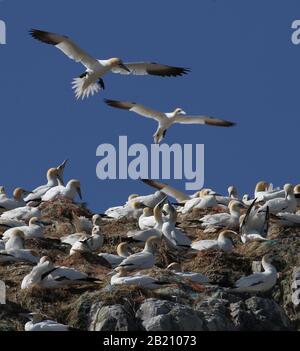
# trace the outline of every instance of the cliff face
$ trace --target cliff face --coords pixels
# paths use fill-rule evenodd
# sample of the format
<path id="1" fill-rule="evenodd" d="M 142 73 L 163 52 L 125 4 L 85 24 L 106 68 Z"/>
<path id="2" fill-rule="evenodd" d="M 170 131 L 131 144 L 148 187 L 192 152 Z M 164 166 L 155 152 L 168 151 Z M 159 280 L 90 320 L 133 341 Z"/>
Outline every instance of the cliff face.
<path id="1" fill-rule="evenodd" d="M 56 265 L 70 266 L 99 279 L 100 283 L 54 290 L 43 290 L 36 288 L 21 291 L 20 287 L 23 277 L 31 271 L 33 265 L 22 263 L 0 263 L 0 279 L 4 281 L 7 287 L 7 305 L 0 305 L 0 330 L 24 330 L 24 320 L 19 313 L 26 312 L 40 312 L 55 320 L 82 330 L 163 330 L 300 330 L 300 272 L 300 228 L 286 228 L 279 226 L 272 219 L 268 237 L 271 241 L 242 244 L 237 237 L 235 251 L 229 254 L 218 250 L 209 250 L 193 255 L 183 255 L 171 252 L 163 242 L 158 253 L 156 267 L 145 272 L 168 283 L 158 290 L 149 290 L 145 288 L 117 286 L 113 287 L 109 285 L 111 269 L 106 262 L 95 254 L 77 254 L 69 257 L 69 247 L 61 244 L 59 238 L 64 235 L 73 233 L 72 212 L 89 217 L 92 215 L 84 206 L 75 204 L 63 199 L 41 204 L 43 220 L 53 222 L 46 229 L 45 237 L 41 239 L 26 239 L 26 247 L 34 250 L 41 256 L 48 255 Z M 252 268 L 260 270 L 260 263 L 252 265 L 253 260 L 259 262 L 265 253 L 273 253 L 276 258 L 274 264 L 279 272 L 276 286 L 267 293 L 254 295 L 228 293 L 225 288 L 232 286 L 235 280 L 252 272 Z M 103 219 L 101 226 L 105 238 L 104 247 L 98 251 L 116 253 L 116 247 L 125 237 L 129 230 L 137 229 L 137 221 L 124 219 L 119 220 Z M 217 238 L 218 234 L 206 234 L 195 221 L 205 214 L 213 211 L 196 210 L 185 216 L 179 216 L 180 226 L 192 240 Z M 213 284 L 208 287 L 187 280 L 183 280 L 164 268 L 173 261 L 181 262 L 184 271 L 200 272 L 209 277 Z M 6 229 L 2 227 L 0 233 Z"/>

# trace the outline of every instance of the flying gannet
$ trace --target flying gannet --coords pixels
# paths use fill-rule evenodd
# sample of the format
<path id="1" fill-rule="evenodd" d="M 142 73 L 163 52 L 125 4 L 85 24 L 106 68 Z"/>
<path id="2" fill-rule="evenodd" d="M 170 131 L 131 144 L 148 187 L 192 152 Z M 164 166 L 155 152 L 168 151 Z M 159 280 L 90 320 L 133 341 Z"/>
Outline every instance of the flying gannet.
<path id="1" fill-rule="evenodd" d="M 239 280 L 235 282 L 235 288 L 230 290 L 230 292 L 248 292 L 253 293 L 264 292 L 269 290 L 276 284 L 277 278 L 277 271 L 275 267 L 271 264 L 273 258 L 269 255 L 265 255 L 262 259 L 262 265 L 264 269 L 264 272 L 256 272 L 248 276 L 240 278 Z"/>
<path id="2" fill-rule="evenodd" d="M 164 65 L 156 63 L 142 62 L 125 63 L 119 58 L 112 58 L 105 60 L 98 60 L 93 57 L 84 51 L 74 42 L 66 36 L 36 29 L 32 29 L 30 33 L 32 37 L 42 42 L 53 45 L 71 59 L 81 63 L 86 69 L 86 71 L 73 80 L 73 87 L 77 99 L 84 98 L 99 92 L 100 90 L 105 88 L 103 79 L 102 78 L 106 73 L 111 72 L 121 74 L 146 75 L 163 76 L 180 76 L 187 73 L 189 69 Z"/>
<path id="3" fill-rule="evenodd" d="M 226 127 L 233 126 L 234 123 L 227 121 L 210 117 L 204 116 L 187 116 L 185 112 L 180 108 L 176 108 L 173 112 L 169 112 L 165 113 L 164 112 L 156 111 L 137 103 L 131 102 L 113 100 L 105 99 L 105 101 L 108 105 L 116 108 L 128 110 L 136 113 L 141 116 L 154 119 L 158 122 L 158 127 L 154 135 L 154 143 L 159 144 L 165 136 L 168 128 L 177 123 L 182 124 L 204 124 L 209 125 Z"/>

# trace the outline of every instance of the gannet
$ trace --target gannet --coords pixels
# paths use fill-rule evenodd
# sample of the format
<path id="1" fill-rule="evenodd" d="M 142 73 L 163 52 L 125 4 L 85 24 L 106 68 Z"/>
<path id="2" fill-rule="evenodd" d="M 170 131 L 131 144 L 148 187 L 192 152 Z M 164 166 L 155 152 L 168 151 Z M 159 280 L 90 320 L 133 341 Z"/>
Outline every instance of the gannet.
<path id="1" fill-rule="evenodd" d="M 3 234 L 3 239 L 8 239 L 11 235 L 13 233 L 14 229 L 18 229 L 22 231 L 24 233 L 25 237 L 31 238 L 35 237 L 36 238 L 40 238 L 44 236 L 44 222 L 40 221 L 37 217 L 32 217 L 29 221 L 29 225 L 27 226 L 22 226 L 6 230 Z"/>
<path id="2" fill-rule="evenodd" d="M 127 237 L 131 240 L 130 241 L 135 243 L 139 245 L 143 245 L 149 238 L 154 236 L 158 238 L 162 238 L 162 226 L 164 222 L 163 220 L 162 213 L 162 208 L 164 205 L 166 200 L 166 196 L 154 207 L 153 214 L 154 214 L 155 226 L 152 228 L 139 231 L 130 231 L 127 233 Z"/>
<path id="3" fill-rule="evenodd" d="M 118 219 L 124 218 L 131 219 L 137 219 L 139 218 L 143 211 L 143 207 L 140 203 L 136 203 L 132 201 L 130 204 L 126 204 L 122 206 L 117 206 L 110 208 L 109 208 L 105 211 L 105 215 L 109 217 L 109 218 Z"/>
<path id="4" fill-rule="evenodd" d="M 194 209 L 204 209 L 209 208 L 218 207 L 219 205 L 216 199 L 216 193 L 210 189 L 204 189 L 200 191 L 200 196 L 198 197 L 193 198 L 185 202 L 184 207 L 180 210 L 179 211 L 183 214 L 185 214 Z"/>
<path id="5" fill-rule="evenodd" d="M 99 253 L 98 256 L 101 257 L 107 261 L 113 269 L 114 268 L 116 267 L 126 258 L 128 257 L 133 253 L 129 251 L 128 243 L 124 242 L 121 242 L 117 247 L 117 255 L 106 253 Z"/>
<path id="6" fill-rule="evenodd" d="M 169 220 L 165 221 L 162 226 L 161 230 L 163 234 L 163 238 L 166 240 L 167 244 L 171 246 L 172 248 L 181 249 L 185 249 L 190 248 L 192 242 L 187 236 L 187 235 L 177 228 L 175 227 L 177 219 L 177 213 L 174 207 L 169 203 L 166 205 L 166 209 L 169 214 Z"/>
<path id="7" fill-rule="evenodd" d="M 228 206 L 231 201 L 234 200 L 239 200 L 239 196 L 237 190 L 235 186 L 229 186 L 228 189 L 228 196 L 225 196 L 217 195 L 216 198 L 217 203 L 223 205 Z"/>
<path id="8" fill-rule="evenodd" d="M 265 241 L 268 233 L 269 223 L 269 207 L 266 207 L 266 212 L 259 212 L 259 209 L 255 209 L 254 204 L 255 206 L 256 198 L 252 203 L 247 210 L 246 214 L 240 217 L 240 230 L 241 240 L 244 244 L 248 241 L 254 241 L 256 240 L 261 241 Z"/>
<path id="9" fill-rule="evenodd" d="M 93 228 L 93 226 L 98 225 L 100 224 L 102 220 L 100 215 L 98 214 L 94 214 L 92 217 L 92 219 L 87 218 L 83 216 L 77 216 L 73 211 L 72 216 L 72 223 L 78 233 L 82 232 L 91 233 Z"/>
<path id="10" fill-rule="evenodd" d="M 134 205 L 139 205 L 145 207 L 153 208 L 159 203 L 166 197 L 166 194 L 164 192 L 160 191 L 157 191 L 153 194 L 140 196 L 136 196 L 128 200 L 127 204 L 129 205 L 136 204 Z"/>
<path id="11" fill-rule="evenodd" d="M 54 200 L 57 196 L 63 196 L 73 201 L 77 193 L 79 196 L 81 200 L 82 198 L 80 184 L 80 180 L 78 180 L 73 179 L 68 182 L 66 186 L 61 186 L 63 185 L 56 186 L 47 191 L 42 197 L 42 201 L 50 201 Z"/>
<path id="12" fill-rule="evenodd" d="M 265 255 L 262 259 L 262 265 L 264 269 L 264 272 L 257 272 L 245 277 L 240 278 L 239 280 L 234 283 L 236 288 L 229 290 L 232 292 L 250 292 L 254 293 L 263 292 L 270 290 L 276 283 L 277 279 L 277 271 L 275 267 L 271 263 L 273 258 L 269 255 Z"/>
<path id="13" fill-rule="evenodd" d="M 33 190 L 31 194 L 28 195 L 25 199 L 26 202 L 33 201 L 41 200 L 42 196 L 50 189 L 58 185 L 58 181 L 59 179 L 62 183 L 63 182 L 61 178 L 60 177 L 60 172 L 56 169 L 58 168 L 50 168 L 47 172 L 47 184 L 40 186 Z"/>
<path id="14" fill-rule="evenodd" d="M 41 212 L 38 208 L 27 206 L 23 206 L 25 207 L 21 207 L 2 213 L 0 217 L 0 223 L 4 223 L 7 219 L 7 223 L 16 224 L 13 226 L 21 226 L 25 224 L 24 221 L 28 221 L 33 217 L 37 217 L 39 220 L 41 217 Z"/>
<path id="15" fill-rule="evenodd" d="M 83 234 L 72 246 L 69 254 L 70 256 L 76 254 L 74 253 L 78 253 L 91 252 L 91 250 L 89 246 L 87 240 L 88 242 L 89 236 L 85 234 Z"/>
<path id="16" fill-rule="evenodd" d="M 21 285 L 21 289 L 25 289 L 34 286 L 38 286 L 42 288 L 48 288 L 67 287 L 71 285 L 83 284 L 91 282 L 93 283 L 97 282 L 97 279 L 91 278 L 86 274 L 82 272 L 78 271 L 73 268 L 65 267 L 55 267 L 49 257 L 42 257 L 39 262 L 32 270 L 29 274 L 25 276 L 23 280 Z"/>
<path id="17" fill-rule="evenodd" d="M 134 285 L 140 287 L 144 287 L 150 289 L 154 289 L 161 288 L 162 286 L 167 284 L 167 282 L 162 282 L 154 278 L 147 275 L 142 275 L 139 273 L 132 275 L 129 276 L 127 271 L 124 267 L 119 267 L 118 272 L 119 273 L 114 274 L 111 278 L 110 284 L 113 286 L 116 285 Z"/>
<path id="18" fill-rule="evenodd" d="M 172 125 L 177 123 L 182 124 L 203 124 L 217 126 L 229 127 L 234 125 L 234 123 L 227 121 L 210 117 L 204 116 L 187 116 L 185 112 L 181 108 L 177 108 L 172 112 L 163 113 L 163 112 L 153 110 L 140 104 L 133 102 L 120 101 L 105 99 L 105 101 L 108 105 L 116 108 L 128 110 L 136 113 L 141 116 L 154 119 L 158 122 L 158 127 L 154 135 L 153 134 L 155 144 L 159 144 L 165 136 L 167 131 Z"/>
<path id="19" fill-rule="evenodd" d="M 284 187 L 285 194 L 285 198 L 275 198 L 267 201 L 259 210 L 260 211 L 265 211 L 268 206 L 271 214 L 276 214 L 280 212 L 288 212 L 292 213 L 296 211 L 297 205 L 297 201 L 294 194 L 294 187 L 290 184 L 285 184 Z"/>
<path id="20" fill-rule="evenodd" d="M 156 223 L 156 221 L 153 214 L 153 209 L 147 207 L 143 209 L 143 213 L 142 214 L 139 218 L 138 220 L 138 224 L 140 229 L 143 230 L 149 229 L 154 227 Z"/>
<path id="21" fill-rule="evenodd" d="M 277 213 L 276 216 L 278 219 L 279 224 L 286 226 L 300 226 L 300 213 L 293 214 L 295 213 L 279 212 L 281 213 Z"/>
<path id="22" fill-rule="evenodd" d="M 125 63 L 119 58 L 112 58 L 105 60 L 98 60 L 91 56 L 80 48 L 76 43 L 66 36 L 35 29 L 30 30 L 31 36 L 36 39 L 45 43 L 53 45 L 60 50 L 71 59 L 85 66 L 86 70 L 80 77 L 73 80 L 73 87 L 77 99 L 81 98 L 83 99 L 98 92 L 105 87 L 104 82 L 102 78 L 106 73 L 111 72 L 121 74 L 146 75 L 163 76 L 180 76 L 187 73 L 189 69 L 185 68 L 168 66 L 156 63 L 142 62 Z"/>
<path id="23" fill-rule="evenodd" d="M 67 325 L 62 324 L 52 320 L 48 319 L 39 313 L 31 313 L 27 314 L 20 314 L 23 316 L 30 320 L 30 321 L 26 323 L 24 327 L 25 331 L 35 331 L 33 332 L 40 331 L 69 331 L 73 329 Z"/>
<path id="24" fill-rule="evenodd" d="M 256 184 L 256 185 L 254 193 L 254 197 L 259 201 L 266 201 L 277 198 L 284 198 L 285 196 L 285 191 L 283 190 L 278 189 L 280 188 L 273 189 L 273 185 L 265 181 L 261 181 Z"/>
<path id="25" fill-rule="evenodd" d="M 21 188 L 16 188 L 13 193 L 13 197 L 11 198 L 4 196 L 0 197 L 0 207 L 10 210 L 25 206 L 26 204 L 25 200 L 24 202 L 24 197 L 27 197 L 25 196 L 31 192 L 25 190 Z"/>
<path id="26" fill-rule="evenodd" d="M 154 236 L 149 238 L 146 242 L 144 249 L 140 252 L 135 254 L 133 254 L 123 260 L 115 269 L 117 272 L 120 267 L 122 267 L 128 271 L 136 270 L 141 269 L 146 269 L 151 268 L 154 266 L 155 262 L 155 256 L 154 256 L 160 244 L 160 239 Z"/>
<path id="27" fill-rule="evenodd" d="M 5 246 L 5 250 L 16 249 L 24 249 L 25 237 L 25 235 L 23 231 L 19 229 L 13 228 L 7 241 L 6 242 Z"/>
<path id="28" fill-rule="evenodd" d="M 27 262 L 36 263 L 40 260 L 36 252 L 32 250 L 26 249 L 8 249 L 10 250 L 5 249 L 5 250 L 0 251 L 0 262 L 17 262 L 22 261 Z"/>
<path id="29" fill-rule="evenodd" d="M 238 201 L 234 200 L 233 200 L 229 203 L 228 207 L 229 209 L 229 213 L 224 213 L 210 214 L 205 216 L 199 220 L 201 222 L 202 226 L 210 230 L 216 228 L 221 228 L 225 227 L 230 229 L 234 229 L 238 227 L 239 225 L 240 209 L 244 208 L 245 206 L 244 204 Z"/>
<path id="30" fill-rule="evenodd" d="M 237 233 L 233 231 L 229 230 L 223 230 L 219 235 L 217 240 L 203 240 L 192 242 L 191 247 L 192 249 L 200 251 L 210 249 L 220 249 L 227 252 L 231 252 L 233 250 L 234 246 L 233 240 L 232 239 L 232 235 L 237 236 Z"/>
<path id="31" fill-rule="evenodd" d="M 209 283 L 209 278 L 204 275 L 200 273 L 194 272 L 183 272 L 182 269 L 181 265 L 175 262 L 173 262 L 167 266 L 167 270 L 169 270 L 176 274 L 176 275 L 185 279 L 188 279 L 194 282 L 204 284 Z"/>

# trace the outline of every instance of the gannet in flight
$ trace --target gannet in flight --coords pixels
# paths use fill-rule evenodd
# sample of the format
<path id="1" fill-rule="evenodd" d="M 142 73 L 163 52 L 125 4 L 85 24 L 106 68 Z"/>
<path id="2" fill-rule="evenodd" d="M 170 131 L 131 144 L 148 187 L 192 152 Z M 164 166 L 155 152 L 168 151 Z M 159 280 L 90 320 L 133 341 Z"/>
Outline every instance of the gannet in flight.
<path id="1" fill-rule="evenodd" d="M 21 314 L 21 315 L 29 320 L 25 325 L 24 327 L 25 331 L 35 331 L 33 332 L 40 331 L 69 331 L 74 329 L 72 328 L 67 325 L 62 324 L 52 320 L 48 319 L 39 313 L 30 313 L 28 314 Z"/>
<path id="2" fill-rule="evenodd" d="M 105 60 L 98 60 L 93 57 L 80 48 L 76 43 L 66 36 L 35 29 L 31 29 L 30 32 L 31 36 L 36 39 L 45 43 L 53 45 L 60 50 L 67 56 L 74 61 L 79 62 L 86 67 L 86 71 L 73 80 L 73 87 L 77 99 L 84 98 L 99 92 L 100 90 L 105 88 L 103 79 L 102 78 L 106 73 L 111 72 L 121 74 L 146 75 L 163 76 L 180 76 L 187 73 L 189 69 L 164 65 L 156 63 L 144 62 L 123 63 L 123 61 L 119 58 L 112 58 Z"/>
<path id="3" fill-rule="evenodd" d="M 146 242 L 144 249 L 140 252 L 135 254 L 133 254 L 123 260 L 115 269 L 117 272 L 120 267 L 125 270 L 129 271 L 141 269 L 146 269 L 151 268 L 154 266 L 155 262 L 155 254 L 160 244 L 160 239 L 154 236 L 149 238 Z"/>
<path id="4" fill-rule="evenodd" d="M 167 270 L 169 270 L 176 274 L 178 276 L 185 279 L 188 279 L 194 282 L 198 283 L 205 284 L 209 283 L 209 278 L 202 274 L 197 272 L 183 272 L 182 269 L 181 265 L 175 262 L 173 262 L 167 266 Z"/>
<path id="5" fill-rule="evenodd" d="M 119 267 L 118 272 L 119 273 L 114 274 L 111 278 L 110 284 L 113 286 L 116 285 L 132 285 L 140 287 L 144 287 L 150 289 L 155 289 L 160 288 L 164 285 L 168 284 L 167 282 L 163 282 L 156 279 L 147 275 L 141 275 L 139 272 L 133 275 L 128 275 L 128 273 L 126 269 L 122 267 Z"/>
<path id="6" fill-rule="evenodd" d="M 269 290 L 276 284 L 277 278 L 277 271 L 275 267 L 271 263 L 273 258 L 269 255 L 265 255 L 262 259 L 262 265 L 264 269 L 264 272 L 257 272 L 245 277 L 240 278 L 239 280 L 234 283 L 236 288 L 229 290 L 232 292 L 253 292 L 251 293 L 264 292 Z"/>
<path id="7" fill-rule="evenodd" d="M 80 181 L 78 180 L 73 179 L 68 182 L 66 186 L 59 185 L 51 188 L 41 197 L 42 201 L 50 201 L 54 200 L 57 196 L 63 196 L 73 201 L 77 193 L 79 196 L 81 200 L 82 198 L 81 192 Z"/>
<path id="8" fill-rule="evenodd" d="M 237 236 L 237 233 L 233 231 L 229 230 L 223 230 L 219 235 L 217 240 L 201 240 L 193 242 L 192 241 L 191 247 L 192 249 L 200 251 L 210 249 L 220 249 L 227 252 L 231 252 L 233 250 L 234 246 L 233 240 L 232 239 L 232 235 Z"/>
<path id="9" fill-rule="evenodd" d="M 26 201 L 24 199 L 30 192 L 25 190 L 21 188 L 16 188 L 13 193 L 13 197 L 11 198 L 7 197 L 6 195 L 2 195 L 0 198 L 0 208 L 5 208 L 3 209 L 10 210 L 15 209 L 26 205 Z"/>
<path id="10" fill-rule="evenodd" d="M 265 212 L 260 212 L 259 209 L 255 209 L 254 205 L 257 199 L 254 199 L 251 204 L 247 210 L 246 214 L 240 217 L 240 233 L 242 242 L 245 243 L 248 241 L 254 241 L 256 240 L 261 241 L 265 241 L 269 239 L 266 239 L 268 233 L 269 223 L 269 207 L 267 207 Z"/>
<path id="11" fill-rule="evenodd" d="M 297 207 L 297 199 L 295 198 L 294 189 L 293 185 L 289 184 L 285 184 L 284 186 L 285 198 L 282 198 L 278 197 L 267 201 L 259 210 L 261 213 L 261 211 L 265 211 L 268 206 L 271 214 L 276 214 L 280 212 L 288 212 L 292 213 L 296 211 Z"/>
<path id="12" fill-rule="evenodd" d="M 117 255 L 113 254 L 105 253 L 99 253 L 98 256 L 101 257 L 109 263 L 112 268 L 114 268 L 118 266 L 125 258 L 129 257 L 132 253 L 129 249 L 128 244 L 129 243 L 123 242 L 117 246 Z"/>
<path id="13" fill-rule="evenodd" d="M 158 127 L 153 137 L 156 144 L 160 143 L 165 136 L 167 131 L 169 127 L 176 123 L 185 124 L 204 124 L 209 125 L 226 127 L 233 126 L 235 123 L 223 120 L 205 116 L 187 116 L 185 112 L 181 108 L 177 108 L 172 112 L 168 112 L 166 113 L 158 111 L 152 110 L 152 109 L 137 103 L 133 102 L 121 101 L 105 99 L 104 101 L 110 106 L 117 108 L 122 109 L 128 110 L 136 113 L 141 116 L 154 119 L 158 122 Z"/>
<path id="14" fill-rule="evenodd" d="M 36 217 L 32 217 L 29 221 L 29 225 L 27 226 L 22 226 L 13 228 L 6 230 L 3 234 L 3 239 L 9 239 L 12 234 L 14 231 L 14 229 L 18 229 L 22 231 L 27 238 L 31 238 L 35 237 L 36 238 L 40 238 L 44 236 L 44 222 L 40 220 Z"/>

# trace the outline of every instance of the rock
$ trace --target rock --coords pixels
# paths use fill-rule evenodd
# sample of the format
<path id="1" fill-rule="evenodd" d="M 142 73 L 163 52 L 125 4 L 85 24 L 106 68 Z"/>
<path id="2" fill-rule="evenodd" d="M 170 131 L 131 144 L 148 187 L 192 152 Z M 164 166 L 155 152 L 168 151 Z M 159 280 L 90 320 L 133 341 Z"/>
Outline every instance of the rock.
<path id="1" fill-rule="evenodd" d="M 129 331 L 138 330 L 138 328 L 134 321 L 134 319 L 128 311 L 125 306 L 119 304 L 107 306 L 104 306 L 103 303 L 97 303 L 91 306 L 89 316 L 90 320 L 89 331 Z"/>
<path id="2" fill-rule="evenodd" d="M 200 331 L 204 330 L 203 326 L 204 324 L 201 318 L 201 314 L 189 307 L 188 306 L 164 300 L 158 300 L 151 298 L 144 301 L 137 312 L 136 317 L 141 320 L 142 325 L 146 331 Z"/>

